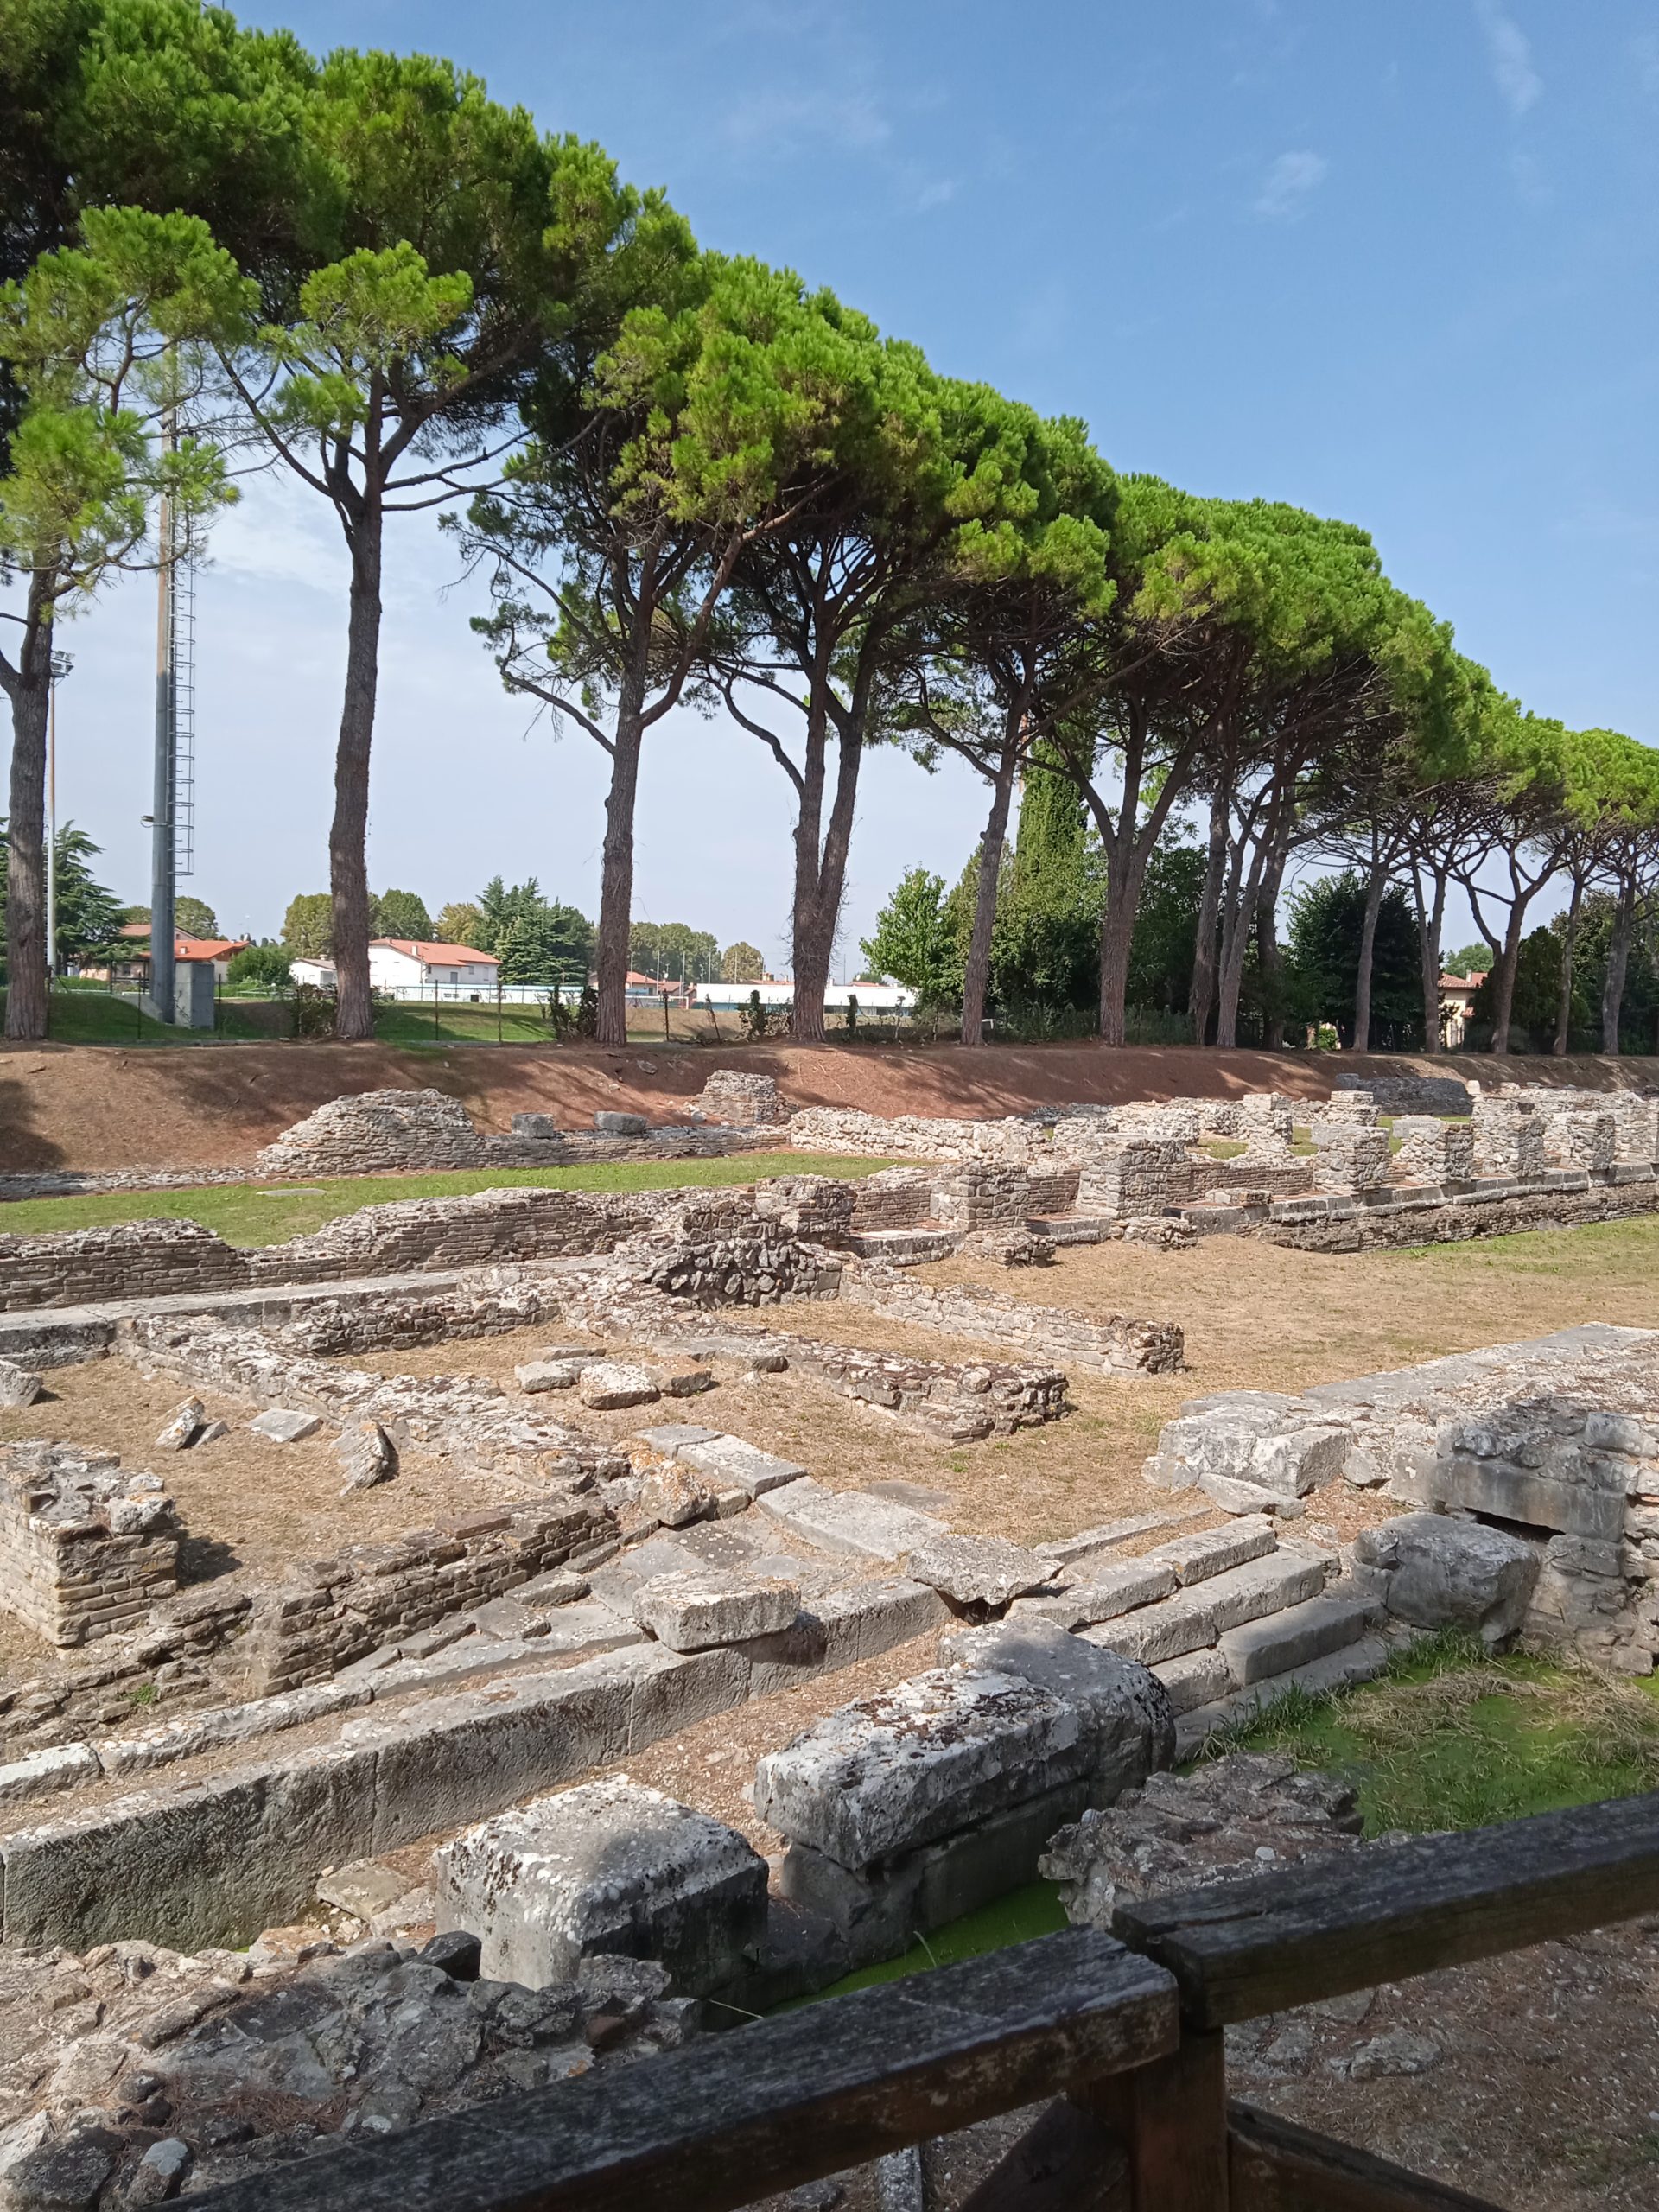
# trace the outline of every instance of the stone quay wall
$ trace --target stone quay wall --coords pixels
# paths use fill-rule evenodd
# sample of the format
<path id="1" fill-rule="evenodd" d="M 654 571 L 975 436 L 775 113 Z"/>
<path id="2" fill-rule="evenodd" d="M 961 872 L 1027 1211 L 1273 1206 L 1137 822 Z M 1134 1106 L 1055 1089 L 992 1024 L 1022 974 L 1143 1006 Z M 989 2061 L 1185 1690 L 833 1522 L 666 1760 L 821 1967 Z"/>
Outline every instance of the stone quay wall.
<path id="1" fill-rule="evenodd" d="M 0 1448 L 0 1605 L 56 1646 L 72 1647 L 129 1630 L 176 1590 L 180 1528 L 172 1502 L 156 1477 L 120 1470 L 114 1453 L 85 1453 L 42 1441 Z"/>
<path id="2" fill-rule="evenodd" d="M 294 1571 L 285 1584 L 257 1598 L 238 1655 L 251 1696 L 266 1696 L 326 1680 L 391 1641 L 434 1625 L 448 1616 L 509 1592 L 566 1561 L 572 1551 L 615 1535 L 614 1515 L 595 1498 L 584 1495 L 460 1518 L 438 1528 L 412 1532 L 392 1543 L 353 1546 Z"/>

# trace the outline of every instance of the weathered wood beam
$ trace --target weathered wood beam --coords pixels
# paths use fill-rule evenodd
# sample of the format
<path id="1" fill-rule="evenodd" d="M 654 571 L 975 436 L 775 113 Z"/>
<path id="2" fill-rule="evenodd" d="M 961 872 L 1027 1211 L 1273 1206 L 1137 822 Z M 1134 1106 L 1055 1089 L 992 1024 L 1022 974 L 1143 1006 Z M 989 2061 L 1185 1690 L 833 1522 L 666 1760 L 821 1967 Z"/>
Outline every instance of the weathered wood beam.
<path id="1" fill-rule="evenodd" d="M 1170 2052 L 1179 2039 L 1176 1989 L 1166 1972 L 1095 1931 L 1077 1929 L 746 2026 L 642 2063 L 431 2120 L 372 2145 L 362 2141 L 206 2193 L 195 2202 L 214 2212 L 721 2212 Z"/>
<path id="2" fill-rule="evenodd" d="M 1228 2113 L 1231 2199 L 1228 2212 L 1501 2212 L 1501 2209 L 1456 2189 L 1414 2174 L 1383 2159 L 1249 2106 L 1234 2103 Z"/>
<path id="3" fill-rule="evenodd" d="M 1121 2140 L 1095 2113 L 1071 2097 L 1057 2098 L 959 2206 L 957 2212 L 1132 2212 L 1128 2161 Z"/>
<path id="4" fill-rule="evenodd" d="M 1364 1847 L 1270 1875 L 1120 1905 L 1114 1916 L 1113 1932 L 1175 1974 L 1189 2025 L 1207 2030 L 1572 1934 L 1659 1908 L 1659 1793 L 1524 1819 L 1479 1830 Z"/>
<path id="5" fill-rule="evenodd" d="M 1090 2088 L 1089 2105 L 1110 2124 L 1128 2159 L 1131 2212 L 1229 2212 L 1226 2081 L 1223 2035 L 1187 2030 L 1175 2053 L 1136 2069 L 1112 2076 Z"/>

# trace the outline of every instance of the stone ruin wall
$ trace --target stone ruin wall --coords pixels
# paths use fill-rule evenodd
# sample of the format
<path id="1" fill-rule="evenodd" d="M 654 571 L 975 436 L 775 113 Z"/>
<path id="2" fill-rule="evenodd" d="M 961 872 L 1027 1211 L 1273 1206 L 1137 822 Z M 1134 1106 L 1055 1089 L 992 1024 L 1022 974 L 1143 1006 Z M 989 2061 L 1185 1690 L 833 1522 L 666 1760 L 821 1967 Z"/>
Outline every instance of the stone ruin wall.
<path id="1" fill-rule="evenodd" d="M 598 1497 L 585 1496 L 459 1517 L 434 1529 L 416 1529 L 391 1543 L 350 1546 L 329 1558 L 295 1568 L 283 1586 L 257 1598 L 237 1656 L 250 1696 L 264 1697 L 325 1681 L 389 1642 L 417 1633 L 450 1615 L 511 1592 L 566 1561 L 573 1551 L 616 1535 L 615 1516 Z"/>
<path id="2" fill-rule="evenodd" d="M 43 1442 L 0 1447 L 0 1608 L 10 1611 L 54 1646 L 73 1647 L 126 1631 L 148 1615 L 152 1605 L 176 1592 L 180 1529 L 172 1502 L 155 1477 L 120 1469 L 113 1453 L 82 1452 Z"/>

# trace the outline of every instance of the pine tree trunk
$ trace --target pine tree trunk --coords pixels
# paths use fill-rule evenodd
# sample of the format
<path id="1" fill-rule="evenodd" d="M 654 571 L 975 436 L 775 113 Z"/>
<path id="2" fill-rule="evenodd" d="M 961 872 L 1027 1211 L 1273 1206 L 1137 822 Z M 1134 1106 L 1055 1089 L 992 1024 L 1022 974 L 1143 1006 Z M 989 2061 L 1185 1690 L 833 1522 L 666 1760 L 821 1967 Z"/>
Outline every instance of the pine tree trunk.
<path id="1" fill-rule="evenodd" d="M 1277 934 L 1277 908 L 1286 862 L 1282 857 L 1273 868 L 1270 880 L 1262 885 L 1256 901 L 1256 926 L 1259 957 L 1262 979 L 1264 1016 L 1263 1041 L 1268 1050 L 1283 1049 L 1285 1027 L 1282 954 Z"/>
<path id="2" fill-rule="evenodd" d="M 611 779 L 607 797 L 600 907 L 596 934 L 597 1003 L 595 1039 L 600 1044 L 619 1047 L 627 1042 L 626 980 L 629 969 L 634 832 L 639 770 L 643 742 L 643 683 L 638 671 L 631 671 L 618 704 L 613 744 Z"/>
<path id="3" fill-rule="evenodd" d="M 1628 882 L 1621 887 L 1611 936 L 1602 995 L 1602 1052 L 1613 1056 L 1619 1054 L 1621 1015 L 1633 931 L 1634 891 Z"/>
<path id="4" fill-rule="evenodd" d="M 1373 866 L 1368 883 L 1363 917 L 1356 982 L 1355 1019 L 1351 1049 L 1357 1053 L 1370 1051 L 1372 989 L 1375 946 L 1385 873 L 1381 866 Z"/>
<path id="5" fill-rule="evenodd" d="M 974 915 L 964 973 L 961 1042 L 974 1046 L 982 1045 L 984 1011 L 989 973 L 1001 866 L 1018 756 L 1018 724 L 1006 739 L 993 781 L 991 805 L 982 842 Z"/>
<path id="6" fill-rule="evenodd" d="M 1506 1055 L 1510 1052 L 1510 1035 L 1513 1000 L 1524 910 L 1518 899 L 1512 907 L 1503 947 L 1497 957 L 1492 973 L 1494 1024 L 1491 1050 L 1494 1055 Z"/>
<path id="7" fill-rule="evenodd" d="M 1439 1053 L 1442 1049 L 1441 1037 L 1440 977 L 1441 963 L 1441 936 L 1446 886 L 1444 877 L 1438 877 L 1433 909 L 1426 908 L 1421 895 L 1421 881 L 1414 866 L 1412 878 L 1420 955 L 1421 978 L 1423 1001 L 1424 1052 Z"/>
<path id="8" fill-rule="evenodd" d="M 1204 1046 L 1214 1004 L 1216 977 L 1216 930 L 1226 860 L 1229 798 L 1226 787 L 1219 785 L 1211 799 L 1208 851 L 1198 918 L 1194 963 L 1188 1005 L 1194 1044 Z"/>
<path id="9" fill-rule="evenodd" d="M 798 930 L 791 1036 L 796 1042 L 821 1042 L 824 1036 L 824 1001 L 843 895 L 862 751 L 862 705 L 856 701 L 853 709 L 839 719 L 836 791 L 821 855 L 813 872 L 804 930 Z"/>
<path id="10" fill-rule="evenodd" d="M 13 729 L 8 824 L 6 938 L 8 978 L 5 1034 L 10 1039 L 35 1040 L 48 1033 L 49 994 L 46 942 L 45 856 L 45 779 L 52 642 L 52 587 L 56 582 L 35 573 L 30 578 L 25 612 L 23 642 L 15 670 L 9 670 L 5 686 L 10 699 Z"/>
<path id="11" fill-rule="evenodd" d="M 370 988 L 368 944 L 371 926 L 366 861 L 366 842 L 371 756 L 378 683 L 378 653 L 382 610 L 380 591 L 384 518 L 377 499 L 370 502 L 353 528 L 346 683 L 335 765 L 335 804 L 329 843 L 334 966 L 336 973 L 335 1037 L 341 1041 L 372 1041 L 373 1010 Z"/>
<path id="12" fill-rule="evenodd" d="M 1223 906 L 1223 924 L 1217 982 L 1215 1044 L 1218 1049 L 1235 1049 L 1243 972 L 1249 931 L 1249 917 L 1253 904 L 1259 853 L 1246 878 L 1244 868 L 1245 842 L 1242 840 L 1230 859 Z"/>
<path id="13" fill-rule="evenodd" d="M 1552 1045 L 1552 1056 L 1563 1058 L 1567 1056 L 1570 1030 L 1572 995 L 1576 945 L 1583 892 L 1582 880 L 1574 877 L 1563 938 L 1561 959 L 1561 975 L 1555 1031 Z"/>

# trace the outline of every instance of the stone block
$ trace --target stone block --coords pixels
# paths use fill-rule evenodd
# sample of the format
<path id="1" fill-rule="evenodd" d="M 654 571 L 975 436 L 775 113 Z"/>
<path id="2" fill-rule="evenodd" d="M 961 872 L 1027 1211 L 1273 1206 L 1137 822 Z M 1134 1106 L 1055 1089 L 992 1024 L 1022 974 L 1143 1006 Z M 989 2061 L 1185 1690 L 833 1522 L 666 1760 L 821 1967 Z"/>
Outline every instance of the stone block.
<path id="1" fill-rule="evenodd" d="M 1623 1530 L 1627 1500 L 1622 1487 L 1557 1479 L 1548 1472 L 1460 1449 L 1439 1455 L 1419 1489 L 1427 1502 L 1455 1507 L 1547 1529 L 1608 1541 L 1616 1540 Z"/>
<path id="2" fill-rule="evenodd" d="M 0 1408 L 10 1410 L 27 1408 L 40 1396 L 43 1386 L 40 1376 L 9 1359 L 0 1358 Z"/>
<path id="3" fill-rule="evenodd" d="M 1181 1586 L 1198 1583 L 1270 1553 L 1279 1541 L 1270 1519 L 1263 1517 L 1236 1520 L 1222 1528 L 1176 1537 L 1160 1543 L 1147 1557 L 1168 1563 Z"/>
<path id="4" fill-rule="evenodd" d="M 389 1435 L 378 1421 L 369 1419 L 349 1423 L 334 1449 L 346 1478 L 340 1493 L 343 1497 L 375 1486 L 397 1476 L 399 1455 Z"/>
<path id="5" fill-rule="evenodd" d="M 721 1572 L 709 1567 L 665 1575 L 644 1583 L 634 1595 L 635 1618 L 671 1651 L 687 1653 L 771 1635 L 791 1628 L 800 1610 L 799 1585 L 779 1578 Z"/>
<path id="6" fill-rule="evenodd" d="M 677 1529 L 712 1516 L 715 1509 L 715 1492 L 688 1468 L 670 1460 L 647 1469 L 641 1479 L 639 1503 L 642 1510 L 666 1527 Z"/>
<path id="7" fill-rule="evenodd" d="M 1167 1560 L 1150 1558 L 1126 1561 L 1054 1593 L 1042 1593 L 1020 1601 L 1012 1612 L 1020 1621 L 1046 1619 L 1065 1629 L 1072 1630 L 1109 1620 L 1171 1596 L 1178 1587 L 1174 1569 Z"/>
<path id="8" fill-rule="evenodd" d="M 1226 1659 L 1218 1649 L 1211 1648 L 1190 1653 L 1160 1663 L 1152 1670 L 1168 1694 L 1174 1713 L 1179 1717 L 1227 1695 L 1235 1686 Z"/>
<path id="9" fill-rule="evenodd" d="M 835 1669 L 892 1649 L 940 1626 L 948 1618 L 947 1609 L 936 1591 L 907 1579 L 854 1583 L 813 1601 L 812 1612 L 825 1634 L 824 1668 Z"/>
<path id="10" fill-rule="evenodd" d="M 1030 1681 L 1001 1674 L 936 1670 L 823 1717 L 785 1747 L 763 1757 L 756 1769 L 755 1811 L 791 1840 L 810 1843 L 845 1866 L 857 1868 L 898 1851 L 909 1850 L 1089 1772 L 1094 1751 L 1090 1732 L 1077 1707 Z"/>
<path id="11" fill-rule="evenodd" d="M 1216 1643 L 1217 1631 L 1214 1614 L 1198 1592 L 1178 1592 L 1175 1597 L 1078 1632 L 1085 1641 L 1147 1667 Z"/>
<path id="12" fill-rule="evenodd" d="M 696 1996 L 722 1983 L 741 1969 L 745 1948 L 760 1943 L 766 1923 L 766 1864 L 736 1832 L 701 1813 L 620 1777 L 541 1798 L 469 1831 L 435 1853 L 440 1919 L 480 1937 L 482 1975 L 537 1988 L 571 1979 L 582 1960 L 601 1953 L 659 1961 L 682 1993 Z"/>
<path id="13" fill-rule="evenodd" d="M 1338 1478 L 1353 1436 L 1346 1427 L 1307 1423 L 1257 1440 L 1245 1478 L 1281 1497 L 1300 1497 Z"/>
<path id="14" fill-rule="evenodd" d="M 1262 1555 L 1206 1580 L 1202 1586 L 1203 1602 L 1214 1614 L 1218 1635 L 1320 1595 L 1338 1567 L 1333 1555 L 1284 1545 L 1271 1554 Z"/>
<path id="15" fill-rule="evenodd" d="M 273 1442 L 287 1444 L 303 1440 L 316 1433 L 321 1424 L 319 1416 L 302 1410 L 276 1407 L 266 1409 L 247 1423 L 251 1432 Z"/>
<path id="16" fill-rule="evenodd" d="M 1220 1649 L 1235 1679 L 1245 1688 L 1265 1678 L 1291 1671 L 1359 1640 L 1379 1611 L 1377 1601 L 1344 1597 L 1322 1596 L 1230 1630 L 1219 1638 Z"/>
<path id="17" fill-rule="evenodd" d="M 620 1362 L 601 1361 L 582 1369 L 577 1386 L 580 1400 L 591 1409 L 600 1411 L 620 1410 L 657 1401 L 661 1394 L 655 1380 L 645 1368 Z"/>
<path id="18" fill-rule="evenodd" d="M 714 1432 L 698 1432 L 679 1443 L 662 1446 L 717 1484 L 743 1488 L 753 1499 L 796 1482 L 807 1474 L 805 1467 L 760 1449 L 739 1438 Z M 667 1431 L 643 1431 L 647 1441 Z"/>
<path id="19" fill-rule="evenodd" d="M 1171 1706 L 1151 1673 L 1139 1662 L 1119 1656 L 1047 1623 L 1007 1622 L 955 1630 L 941 1641 L 941 1658 L 974 1670 L 1008 1675 L 1031 1681 L 1072 1704 L 1084 1715 L 1091 1739 L 1090 1802 L 1108 1804 L 1125 1788 L 1138 1787 L 1148 1773 L 1166 1765 L 1173 1755 L 1173 1736 Z"/>
<path id="20" fill-rule="evenodd" d="M 175 1452 L 188 1449 L 196 1440 L 205 1423 L 205 1408 L 200 1398 L 189 1397 L 175 1408 L 155 1440 L 155 1448 Z"/>
<path id="21" fill-rule="evenodd" d="M 1540 1571 L 1542 1548 L 1504 1531 L 1443 1516 L 1421 1513 L 1402 1516 L 1358 1533 L 1354 1549 L 1356 1569 L 1395 1616 L 1425 1628 L 1454 1627 L 1478 1633 L 1489 1645 L 1503 1644 L 1521 1630 Z"/>
<path id="22" fill-rule="evenodd" d="M 1269 1514 L 1279 1519 L 1300 1517 L 1305 1510 L 1300 1498 L 1281 1496 L 1263 1489 L 1257 1484 L 1208 1472 L 1200 1477 L 1198 1488 L 1212 1504 L 1228 1514 L 1246 1516 Z"/>
<path id="23" fill-rule="evenodd" d="M 36 1750 L 0 1765 L 0 1802 L 67 1789 L 99 1777 L 101 1763 L 91 1746 L 80 1742 Z"/>
<path id="24" fill-rule="evenodd" d="M 857 1491 L 832 1491 L 807 1476 L 760 1496 L 760 1508 L 791 1534 L 823 1550 L 888 1561 L 897 1560 L 932 1539 L 949 1533 L 942 1521 L 896 1503 Z"/>
<path id="25" fill-rule="evenodd" d="M 650 1126 L 647 1116 L 620 1111 L 599 1110 L 594 1116 L 594 1127 L 600 1135 L 618 1137 L 638 1137 L 645 1135 Z"/>
<path id="26" fill-rule="evenodd" d="M 909 1554 L 906 1570 L 912 1579 L 934 1587 L 956 1605 L 1001 1608 L 1014 1599 L 1041 1587 L 1052 1576 L 1052 1567 L 1024 1548 L 998 1538 L 948 1533 L 925 1540 Z"/>
<path id="27" fill-rule="evenodd" d="M 575 1388 L 583 1372 L 583 1361 L 570 1359 L 543 1358 L 516 1365 L 513 1377 L 518 1388 L 530 1395 Z"/>

